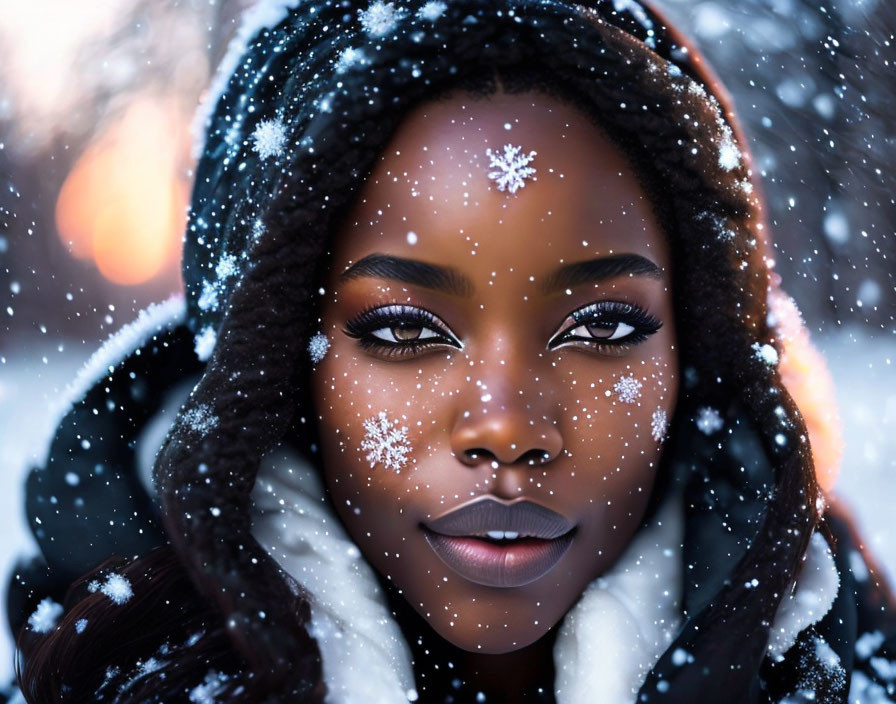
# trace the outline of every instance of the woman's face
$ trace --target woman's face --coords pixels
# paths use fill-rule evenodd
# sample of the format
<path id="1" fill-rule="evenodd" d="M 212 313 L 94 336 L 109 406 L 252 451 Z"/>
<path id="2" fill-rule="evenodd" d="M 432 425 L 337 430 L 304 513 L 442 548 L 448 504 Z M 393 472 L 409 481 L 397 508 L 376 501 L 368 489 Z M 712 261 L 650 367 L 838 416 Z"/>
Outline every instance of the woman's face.
<path id="1" fill-rule="evenodd" d="M 650 203 L 625 156 L 579 111 L 542 94 L 497 94 L 485 100 L 456 92 L 450 99 L 420 106 L 402 123 L 336 234 L 320 317 L 331 347 L 312 373 L 313 396 L 319 420 L 326 485 L 342 521 L 366 558 L 446 640 L 470 652 L 505 653 L 532 644 L 557 623 L 590 582 L 613 565 L 639 526 L 655 478 L 666 418 L 671 418 L 679 383 L 668 246 Z M 486 150 L 501 154 L 505 145 L 519 146 L 535 171 L 515 193 L 499 190 Z M 474 505 L 470 514 L 441 520 L 457 508 Z"/>

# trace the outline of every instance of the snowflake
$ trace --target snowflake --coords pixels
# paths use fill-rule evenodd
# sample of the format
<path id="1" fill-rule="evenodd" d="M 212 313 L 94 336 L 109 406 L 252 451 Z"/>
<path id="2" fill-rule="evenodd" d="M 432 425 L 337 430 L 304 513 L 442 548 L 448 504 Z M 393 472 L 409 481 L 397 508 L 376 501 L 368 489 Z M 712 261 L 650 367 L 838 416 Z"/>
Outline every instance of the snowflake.
<path id="1" fill-rule="evenodd" d="M 88 620 L 85 618 L 81 618 L 76 621 L 75 626 L 75 630 L 77 634 L 82 634 L 85 630 L 88 624 Z"/>
<path id="2" fill-rule="evenodd" d="M 715 409 L 711 407 L 703 407 L 698 410 L 698 415 L 696 419 L 696 423 L 699 430 L 706 435 L 710 435 L 716 432 L 722 428 L 724 423 L 719 412 Z"/>
<path id="3" fill-rule="evenodd" d="M 54 629 L 58 620 L 64 612 L 64 607 L 49 597 L 45 597 L 38 605 L 36 609 L 28 619 L 28 623 L 34 632 L 41 633 L 47 633 Z"/>
<path id="4" fill-rule="evenodd" d="M 130 581 L 125 576 L 114 573 L 112 573 L 107 576 L 105 583 L 101 583 L 95 580 L 91 581 L 88 585 L 88 592 L 94 592 L 99 591 L 108 597 L 117 605 L 122 605 L 128 601 L 133 595 Z"/>
<path id="5" fill-rule="evenodd" d="M 642 383 L 633 376 L 625 376 L 618 379 L 613 388 L 620 402 L 630 404 L 636 403 L 637 399 L 641 397 L 641 393 Z"/>
<path id="6" fill-rule="evenodd" d="M 444 14 L 447 9 L 447 4 L 439 0 L 428 0 L 424 5 L 420 7 L 416 14 L 417 18 L 423 20 L 427 20 L 434 23 L 437 20 Z"/>
<path id="7" fill-rule="evenodd" d="M 308 351 L 312 360 L 315 364 L 319 363 L 325 356 L 330 346 L 330 342 L 327 336 L 322 332 L 318 332 L 310 339 L 308 346 Z"/>
<path id="8" fill-rule="evenodd" d="M 266 120 L 258 123 L 252 135 L 255 143 L 253 148 L 263 160 L 273 156 L 277 156 L 281 155 L 286 143 L 286 128 L 282 121 L 278 119 Z"/>
<path id="9" fill-rule="evenodd" d="M 238 272 L 237 263 L 237 257 L 231 254 L 224 253 L 216 266 L 216 275 L 219 280 L 222 281 L 234 275 Z"/>
<path id="10" fill-rule="evenodd" d="M 217 335 L 215 329 L 210 325 L 205 327 L 194 337 L 194 350 L 197 357 L 200 361 L 207 361 L 211 356 L 216 344 Z"/>
<path id="11" fill-rule="evenodd" d="M 197 433 L 204 434 L 216 427 L 218 423 L 217 417 L 213 414 L 210 406 L 206 404 L 201 404 L 186 412 L 183 419 L 190 429 Z"/>
<path id="12" fill-rule="evenodd" d="M 661 408 L 657 408 L 653 413 L 651 419 L 651 428 L 652 436 L 655 441 L 660 442 L 664 439 L 667 431 L 668 423 L 666 411 Z"/>
<path id="13" fill-rule="evenodd" d="M 254 241 L 258 241 L 264 234 L 266 230 L 265 226 L 261 219 L 257 218 L 254 222 L 252 228 L 252 236 Z"/>
<path id="14" fill-rule="evenodd" d="M 407 455 L 412 451 L 407 436 L 408 431 L 407 427 L 396 428 L 397 424 L 389 420 L 385 412 L 380 411 L 377 416 L 366 419 L 363 423 L 365 431 L 365 437 L 361 444 L 361 449 L 368 451 L 366 458 L 373 468 L 378 462 L 384 464 L 387 469 L 393 469 L 397 472 L 407 461 Z"/>
<path id="15" fill-rule="evenodd" d="M 729 242 L 735 239 L 736 233 L 732 228 L 728 227 L 726 219 L 717 214 L 707 210 L 700 213 L 696 219 L 700 221 L 709 221 L 715 231 L 717 240 L 721 242 Z"/>
<path id="16" fill-rule="evenodd" d="M 755 357 L 769 366 L 774 366 L 778 364 L 779 358 L 777 351 L 771 344 L 766 343 L 754 342 L 751 347 L 754 352 Z"/>
<path id="17" fill-rule="evenodd" d="M 355 67 L 364 65 L 369 62 L 363 50 L 349 47 L 341 52 L 335 64 L 335 69 L 337 73 L 342 74 Z"/>
<path id="18" fill-rule="evenodd" d="M 202 290 L 198 302 L 198 307 L 203 311 L 213 311 L 218 309 L 219 305 L 219 294 L 214 282 L 203 280 L 202 285 Z"/>
<path id="19" fill-rule="evenodd" d="M 203 682 L 192 689 L 189 694 L 189 701 L 195 704 L 216 704 L 218 695 L 223 694 L 228 678 L 227 674 L 220 674 L 213 669 L 207 673 Z"/>
<path id="20" fill-rule="evenodd" d="M 500 191 L 509 190 L 512 195 L 525 184 L 525 180 L 531 176 L 533 180 L 537 180 L 533 175 L 536 170 L 528 165 L 536 155 L 536 151 L 530 151 L 528 155 L 521 154 L 522 147 L 506 144 L 503 149 L 503 154 L 497 153 L 488 148 L 485 152 L 490 159 L 489 167 L 496 169 L 488 173 L 489 178 L 496 181 Z"/>
<path id="21" fill-rule="evenodd" d="M 396 8 L 393 2 L 386 3 L 381 0 L 375 0 L 364 10 L 357 10 L 363 30 L 371 37 L 382 37 L 392 32 L 400 21 L 405 16 L 406 10 L 402 8 Z"/>

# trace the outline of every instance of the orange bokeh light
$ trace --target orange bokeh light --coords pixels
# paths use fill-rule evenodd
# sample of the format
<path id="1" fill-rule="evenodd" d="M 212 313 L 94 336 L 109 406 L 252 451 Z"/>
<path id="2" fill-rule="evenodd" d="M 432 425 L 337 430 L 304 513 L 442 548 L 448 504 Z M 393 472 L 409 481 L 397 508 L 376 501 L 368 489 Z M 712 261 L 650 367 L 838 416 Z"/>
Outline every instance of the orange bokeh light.
<path id="1" fill-rule="evenodd" d="M 56 208 L 57 229 L 62 240 L 70 245 L 71 254 L 79 258 L 92 259 L 102 274 L 115 283 L 133 285 L 145 282 L 176 266 L 187 198 L 187 187 L 181 175 L 185 143 L 181 112 L 175 102 L 143 96 L 130 103 L 118 120 L 98 135 L 77 161 L 63 184 Z"/>

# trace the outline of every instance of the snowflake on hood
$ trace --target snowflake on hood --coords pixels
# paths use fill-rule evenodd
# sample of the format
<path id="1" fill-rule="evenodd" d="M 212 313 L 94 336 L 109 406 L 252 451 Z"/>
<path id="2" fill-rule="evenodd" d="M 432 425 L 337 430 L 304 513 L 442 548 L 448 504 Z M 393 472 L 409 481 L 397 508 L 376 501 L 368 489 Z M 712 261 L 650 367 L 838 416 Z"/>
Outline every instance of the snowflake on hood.
<path id="1" fill-rule="evenodd" d="M 252 135 L 254 142 L 253 148 L 263 160 L 273 156 L 280 156 L 286 144 L 286 128 L 282 121 L 278 119 L 266 120 L 258 123 Z"/>
<path id="2" fill-rule="evenodd" d="M 522 147 L 505 144 L 502 153 L 494 152 L 489 148 L 485 151 L 490 160 L 489 168 L 495 169 L 488 173 L 489 178 L 496 181 L 498 189 L 502 191 L 509 190 L 512 195 L 525 185 L 525 180 L 531 177 L 534 181 L 535 168 L 528 165 L 536 155 L 536 151 L 530 151 L 528 155 L 522 154 Z"/>

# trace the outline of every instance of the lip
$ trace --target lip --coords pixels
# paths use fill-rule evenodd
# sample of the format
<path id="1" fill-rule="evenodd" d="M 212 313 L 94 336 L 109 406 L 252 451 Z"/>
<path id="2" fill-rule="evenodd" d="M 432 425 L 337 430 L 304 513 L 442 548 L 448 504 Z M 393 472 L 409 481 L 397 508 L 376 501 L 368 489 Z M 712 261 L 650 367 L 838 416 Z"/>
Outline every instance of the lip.
<path id="1" fill-rule="evenodd" d="M 462 577 L 481 585 L 505 588 L 523 586 L 543 577 L 556 565 L 571 545 L 575 527 L 566 518 L 548 508 L 527 500 L 506 504 L 492 498 L 487 497 L 459 508 L 435 520 L 423 525 L 424 536 L 432 549 L 443 562 Z M 511 531 L 519 535 L 513 540 L 492 541 L 487 535 L 489 531 Z"/>

